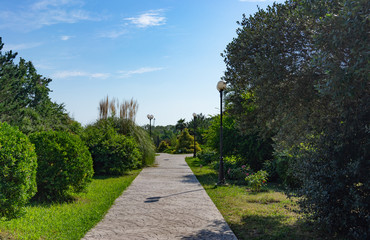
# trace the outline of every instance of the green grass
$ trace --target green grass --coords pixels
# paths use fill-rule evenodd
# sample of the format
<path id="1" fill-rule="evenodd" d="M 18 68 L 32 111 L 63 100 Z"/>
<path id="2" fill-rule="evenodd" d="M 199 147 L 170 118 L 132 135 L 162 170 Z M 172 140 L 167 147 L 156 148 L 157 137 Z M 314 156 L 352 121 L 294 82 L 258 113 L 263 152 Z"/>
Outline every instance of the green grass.
<path id="1" fill-rule="evenodd" d="M 74 201 L 69 203 L 56 204 L 47 204 L 31 203 L 26 208 L 26 214 L 20 218 L 7 221 L 0 221 L 0 239 L 81 239 L 86 233 L 90 229 L 100 221 L 116 199 L 131 183 L 141 170 L 136 170 L 125 176 L 113 178 L 102 178 L 96 177 L 89 186 L 86 193 L 83 193 L 73 196 Z"/>
<path id="2" fill-rule="evenodd" d="M 208 166 L 198 167 L 201 163 L 199 159 L 195 158 L 187 158 L 186 161 L 198 179 L 237 237 L 239 239 L 265 239 L 320 239 L 319 234 L 312 229 L 307 223 L 303 221 L 300 215 L 294 211 L 298 206 L 294 201 L 287 198 L 279 189 L 276 185 L 270 185 L 265 188 L 263 192 L 255 193 L 249 191 L 246 186 L 238 185 L 232 185 L 215 187 L 218 177 L 218 172 Z"/>

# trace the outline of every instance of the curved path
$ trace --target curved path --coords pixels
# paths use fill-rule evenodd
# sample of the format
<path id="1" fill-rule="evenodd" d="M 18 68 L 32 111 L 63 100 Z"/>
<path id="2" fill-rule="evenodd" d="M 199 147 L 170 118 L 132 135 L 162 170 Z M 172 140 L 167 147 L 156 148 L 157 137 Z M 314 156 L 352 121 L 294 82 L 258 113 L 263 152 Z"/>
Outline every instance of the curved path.
<path id="1" fill-rule="evenodd" d="M 158 166 L 143 169 L 127 190 L 118 198 L 103 220 L 87 233 L 83 239 L 89 240 L 106 239 L 104 240 L 127 239 L 131 240 L 142 239 L 199 239 L 236 240 L 235 236 L 209 197 L 188 166 L 185 161 L 185 155 L 178 155 L 162 154 L 156 158 Z"/>

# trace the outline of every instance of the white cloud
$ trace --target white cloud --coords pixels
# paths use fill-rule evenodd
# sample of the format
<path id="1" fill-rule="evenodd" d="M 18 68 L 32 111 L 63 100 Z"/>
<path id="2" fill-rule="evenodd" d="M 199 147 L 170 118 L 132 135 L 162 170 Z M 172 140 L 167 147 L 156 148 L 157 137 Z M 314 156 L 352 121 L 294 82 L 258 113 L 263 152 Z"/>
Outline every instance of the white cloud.
<path id="1" fill-rule="evenodd" d="M 158 71 L 163 70 L 163 68 L 157 67 L 143 67 L 135 70 L 125 71 L 119 71 L 121 79 L 122 78 L 127 78 L 133 76 L 131 75 L 141 74 L 145 73 Z"/>
<path id="2" fill-rule="evenodd" d="M 71 78 L 76 77 L 80 77 L 97 78 L 105 79 L 107 78 L 111 75 L 107 73 L 91 73 L 80 71 L 60 71 L 53 74 L 52 74 L 51 78 L 60 79 Z"/>
<path id="3" fill-rule="evenodd" d="M 159 9 L 161 10 L 151 10 L 138 16 L 138 17 L 125 18 L 125 20 L 127 20 L 131 22 L 133 24 L 140 28 L 144 28 L 152 26 L 158 26 L 163 25 L 166 23 L 166 19 L 163 15 L 162 17 L 163 10 Z"/>
<path id="4" fill-rule="evenodd" d="M 91 13 L 86 11 L 81 8 L 83 4 L 81 1 L 65 0 L 42 0 L 36 2 L 31 5 L 21 7 L 17 9 L 13 10 L 0 11 L 0 28 L 7 28 L 14 29 L 22 31 L 30 31 L 41 28 L 47 26 L 62 23 L 74 23 L 85 20 L 95 21 L 100 19 L 92 16 Z"/>
<path id="5" fill-rule="evenodd" d="M 66 41 L 72 38 L 74 36 L 63 35 L 65 36 L 61 36 L 60 39 L 64 41 Z"/>
<path id="6" fill-rule="evenodd" d="M 27 49 L 34 48 L 39 46 L 43 44 L 40 42 L 37 43 L 28 43 L 12 44 L 4 44 L 3 52 L 4 51 L 11 51 L 9 50 L 17 51 Z"/>
<path id="7" fill-rule="evenodd" d="M 126 34 L 128 32 L 124 29 L 119 29 L 121 30 L 114 30 L 100 33 L 99 36 L 100 37 L 107 38 L 111 38 L 113 39 L 121 36 L 122 35 Z"/>

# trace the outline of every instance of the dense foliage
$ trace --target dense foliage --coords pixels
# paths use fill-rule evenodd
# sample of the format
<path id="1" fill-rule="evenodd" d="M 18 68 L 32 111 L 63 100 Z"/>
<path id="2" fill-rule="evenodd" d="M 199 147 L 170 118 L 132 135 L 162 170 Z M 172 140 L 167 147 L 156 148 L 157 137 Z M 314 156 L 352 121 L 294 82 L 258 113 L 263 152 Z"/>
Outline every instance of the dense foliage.
<path id="1" fill-rule="evenodd" d="M 226 113 L 223 117 L 223 154 L 226 156 L 230 156 L 234 155 L 239 156 L 241 160 L 240 165 L 247 164 L 251 166 L 255 171 L 259 170 L 263 167 L 263 163 L 267 160 L 272 158 L 272 143 L 271 139 L 265 140 L 261 138 L 255 133 L 245 133 L 239 130 L 236 124 L 235 120 L 231 115 Z M 204 136 L 207 141 L 207 145 L 213 149 L 219 152 L 220 136 L 220 116 L 215 116 L 211 122 L 211 125 Z"/>
<path id="2" fill-rule="evenodd" d="M 174 153 L 192 153 L 194 152 L 194 146 L 195 148 L 198 153 L 201 150 L 198 143 L 196 141 L 195 143 L 195 147 L 194 144 L 194 137 L 190 135 L 187 128 L 185 128 L 181 133 L 178 138 L 177 144 L 175 148 Z"/>
<path id="3" fill-rule="evenodd" d="M 63 105 L 52 102 L 49 96 L 50 90 L 48 86 L 52 79 L 43 77 L 38 74 L 32 63 L 20 58 L 18 65 L 14 61 L 17 55 L 11 51 L 2 53 L 3 44 L 0 36 L 0 121 L 5 121 L 14 126 L 18 126 L 23 133 L 30 133 L 45 130 L 71 130 L 75 124 L 66 113 Z"/>
<path id="4" fill-rule="evenodd" d="M 260 9 L 255 15 L 248 17 L 244 16 L 237 31 L 238 36 L 228 45 L 223 55 L 227 66 L 224 78 L 230 87 L 228 95 L 229 110 L 236 119 L 240 129 L 247 129 L 246 125 L 252 121 L 260 131 L 261 136 L 273 136 L 275 143 L 275 155 L 287 152 L 293 157 L 290 168 L 295 177 L 302 181 L 301 186 L 296 193 L 301 207 L 308 217 L 317 221 L 321 226 L 334 234 L 344 234 L 351 238 L 364 239 L 370 237 L 370 172 L 369 151 L 370 87 L 368 79 L 369 66 L 368 61 L 369 48 L 368 39 L 370 2 L 363 0 L 356 1 L 342 0 L 328 1 L 292 0 L 282 4 L 275 4 L 265 10 Z M 251 106 L 256 108 L 251 114 Z M 246 98 L 247 94 L 253 98 Z"/>
<path id="5" fill-rule="evenodd" d="M 15 128 L 5 123 L 0 123 L 0 219 L 4 217 L 9 219 L 18 216 L 18 214 L 22 212 L 22 209 L 28 201 L 36 192 L 36 178 L 37 158 L 33 146 L 25 135 Z"/>
<path id="6" fill-rule="evenodd" d="M 79 136 L 66 132 L 47 131 L 49 132 L 44 132 L 34 133 L 30 135 L 30 140 L 35 146 L 38 160 L 37 177 L 37 185 L 38 191 L 36 196 L 40 199 L 45 200 L 59 200 L 66 199 L 70 193 L 75 193 L 80 192 L 86 188 L 87 184 L 91 182 L 93 174 L 92 161 L 90 153 Z"/>
<path id="7" fill-rule="evenodd" d="M 92 155 L 95 174 L 100 175 L 122 175 L 129 170 L 140 167 L 142 164 L 141 160 L 143 155 L 137 143 L 133 137 L 123 135 L 118 133 L 114 127 L 114 123 L 113 119 L 108 119 L 106 120 L 100 120 L 94 124 L 86 127 L 84 139 Z"/>

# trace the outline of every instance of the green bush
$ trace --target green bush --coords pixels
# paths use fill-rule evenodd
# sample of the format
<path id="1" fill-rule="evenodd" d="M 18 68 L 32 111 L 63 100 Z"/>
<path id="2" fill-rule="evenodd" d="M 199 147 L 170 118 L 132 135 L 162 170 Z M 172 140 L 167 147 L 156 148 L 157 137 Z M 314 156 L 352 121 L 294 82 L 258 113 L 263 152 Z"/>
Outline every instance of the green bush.
<path id="1" fill-rule="evenodd" d="M 95 175 L 122 175 L 129 170 L 137 168 L 142 165 L 142 153 L 141 153 L 137 143 L 134 138 L 120 134 L 107 122 L 98 126 L 97 124 L 88 126 L 85 130 L 84 139 L 90 150 L 93 159 Z"/>
<path id="2" fill-rule="evenodd" d="M 194 151 L 194 137 L 189 134 L 188 129 L 185 128 L 181 133 L 177 140 L 177 142 L 174 153 L 193 153 Z M 197 152 L 201 151 L 201 150 L 198 143 L 196 141 L 195 143 L 195 147 Z"/>
<path id="3" fill-rule="evenodd" d="M 66 132 L 47 131 L 31 134 L 30 137 L 31 142 L 35 144 L 38 161 L 37 176 L 37 183 L 38 191 L 36 196 L 40 199 L 45 200 L 62 200 L 68 197 L 69 193 L 83 191 L 91 180 L 93 175 L 92 160 L 90 153 L 79 136 Z"/>
<path id="4" fill-rule="evenodd" d="M 26 136 L 17 129 L 12 127 L 6 123 L 0 123 L 0 219 L 3 218 L 10 219 L 16 217 L 21 213 L 24 206 L 28 201 L 36 192 L 36 178 L 37 158 L 34 149 L 34 147 Z"/>
<path id="5" fill-rule="evenodd" d="M 261 191 L 261 187 L 266 184 L 268 173 L 265 171 L 261 170 L 255 173 L 249 174 L 248 175 L 245 179 L 249 186 L 253 192 L 257 192 Z"/>
<path id="6" fill-rule="evenodd" d="M 245 184 L 245 177 L 249 174 L 253 172 L 249 165 L 244 164 L 245 160 L 242 157 L 238 156 L 227 156 L 223 158 L 224 164 L 224 175 L 226 179 L 236 181 L 240 184 Z M 219 161 L 215 163 L 214 168 L 214 169 L 218 171 L 219 169 Z"/>
<path id="7" fill-rule="evenodd" d="M 161 141 L 161 142 L 158 147 L 157 152 L 164 152 L 169 148 L 169 144 L 165 141 Z"/>
<path id="8" fill-rule="evenodd" d="M 219 154 L 218 156 L 217 152 L 207 149 L 201 149 L 203 150 L 198 153 L 197 152 L 197 157 L 201 160 L 204 165 L 210 164 L 212 162 L 219 160 Z"/>

